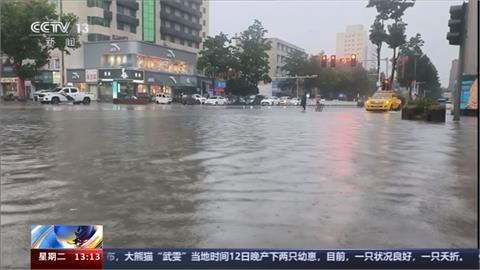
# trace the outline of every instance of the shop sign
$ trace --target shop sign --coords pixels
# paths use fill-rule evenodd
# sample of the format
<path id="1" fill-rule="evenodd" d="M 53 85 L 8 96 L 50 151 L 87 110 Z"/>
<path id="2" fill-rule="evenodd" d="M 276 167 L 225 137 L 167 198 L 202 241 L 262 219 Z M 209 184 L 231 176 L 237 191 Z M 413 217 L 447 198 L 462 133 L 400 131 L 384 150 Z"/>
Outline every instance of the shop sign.
<path id="1" fill-rule="evenodd" d="M 16 78 L 14 77 L 2 77 L 4 78 L 0 78 L 0 83 L 16 83 Z"/>
<path id="2" fill-rule="evenodd" d="M 61 77 L 60 72 L 54 72 L 56 71 L 52 72 L 52 80 L 53 84 L 60 84 L 61 82 Z"/>
<path id="3" fill-rule="evenodd" d="M 85 72 L 85 79 L 87 83 L 90 82 L 97 82 L 98 80 L 98 74 L 97 69 L 86 69 Z"/>

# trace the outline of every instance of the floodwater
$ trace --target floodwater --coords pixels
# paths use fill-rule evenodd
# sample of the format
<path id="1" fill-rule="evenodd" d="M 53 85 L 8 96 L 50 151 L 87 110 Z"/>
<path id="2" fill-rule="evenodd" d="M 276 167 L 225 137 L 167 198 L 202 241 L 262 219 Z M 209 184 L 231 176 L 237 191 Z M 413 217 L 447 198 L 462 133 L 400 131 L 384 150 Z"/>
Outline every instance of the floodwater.
<path id="1" fill-rule="evenodd" d="M 225 248 L 229 247 L 314 248 L 477 247 L 477 198 L 478 170 L 477 119 L 464 117 L 459 124 L 451 121 L 450 114 L 446 124 L 434 124 L 412 121 L 402 121 L 398 112 L 370 113 L 358 108 L 327 108 L 322 112 L 315 112 L 311 107 L 306 113 L 297 108 L 267 107 L 256 109 L 170 105 L 122 106 L 109 104 L 73 105 L 17 105 L 0 104 L 1 196 L 1 268 L 25 268 L 29 266 L 30 224 L 104 224 L 104 247 L 174 247 Z"/>

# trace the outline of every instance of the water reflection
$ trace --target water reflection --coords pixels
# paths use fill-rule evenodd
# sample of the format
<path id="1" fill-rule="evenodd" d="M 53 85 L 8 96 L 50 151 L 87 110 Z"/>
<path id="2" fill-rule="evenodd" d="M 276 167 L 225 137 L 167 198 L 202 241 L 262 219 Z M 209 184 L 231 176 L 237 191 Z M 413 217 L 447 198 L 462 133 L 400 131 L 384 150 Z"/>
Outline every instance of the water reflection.
<path id="1" fill-rule="evenodd" d="M 422 247 L 476 247 L 476 217 L 477 125 L 475 119 L 465 118 L 459 126 L 449 121 L 444 125 L 432 125 L 419 122 L 401 121 L 398 113 L 367 113 L 359 109 L 329 109 L 319 113 L 310 110 L 304 113 L 295 108 L 228 109 L 216 107 L 154 105 L 144 106 L 130 106 L 106 104 L 86 106 L 0 106 L 1 137 L 2 268 L 28 267 L 29 228 L 30 224 L 71 223 L 104 224 L 106 247 Z"/>

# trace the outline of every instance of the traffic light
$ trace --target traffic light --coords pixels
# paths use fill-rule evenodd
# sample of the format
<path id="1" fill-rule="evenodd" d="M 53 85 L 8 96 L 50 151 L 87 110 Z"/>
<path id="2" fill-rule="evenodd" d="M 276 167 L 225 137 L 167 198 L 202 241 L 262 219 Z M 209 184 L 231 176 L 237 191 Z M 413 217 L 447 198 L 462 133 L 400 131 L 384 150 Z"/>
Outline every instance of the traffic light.
<path id="1" fill-rule="evenodd" d="M 462 45 L 464 36 L 466 4 L 465 3 L 461 5 L 450 6 L 450 20 L 448 21 L 449 31 L 447 34 L 447 39 L 450 45 Z"/>
<path id="2" fill-rule="evenodd" d="M 335 55 L 331 55 L 330 60 L 330 65 L 331 67 L 335 67 L 336 63 L 336 57 Z"/>
<path id="3" fill-rule="evenodd" d="M 321 65 L 322 67 L 326 67 L 327 66 L 327 62 L 328 58 L 327 55 L 322 55 L 321 61 Z"/>
<path id="4" fill-rule="evenodd" d="M 355 67 L 357 62 L 357 59 L 355 54 L 352 54 L 350 59 L 350 63 L 352 67 Z"/>

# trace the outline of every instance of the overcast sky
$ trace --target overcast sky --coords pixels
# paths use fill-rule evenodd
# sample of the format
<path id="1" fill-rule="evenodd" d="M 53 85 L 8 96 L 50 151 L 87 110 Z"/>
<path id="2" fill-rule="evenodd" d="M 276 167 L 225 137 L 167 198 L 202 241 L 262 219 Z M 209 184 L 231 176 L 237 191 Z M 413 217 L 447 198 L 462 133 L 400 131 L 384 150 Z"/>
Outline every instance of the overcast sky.
<path id="1" fill-rule="evenodd" d="M 276 1 L 244 0 L 210 0 L 210 36 L 223 32 L 230 35 L 243 31 L 256 19 L 260 20 L 265 28 L 269 31 L 267 35 L 271 37 L 277 37 L 301 47 L 311 54 L 315 54 L 323 50 L 328 54 L 335 54 L 336 33 L 345 31 L 346 25 L 362 24 L 367 31 L 374 20 L 377 11 L 373 8 L 365 8 L 368 1 L 356 0 L 338 0 L 334 1 L 330 0 L 280 0 Z M 406 11 L 404 20 L 407 24 L 407 39 L 417 33 L 421 34 L 425 42 L 423 50 L 431 59 L 438 70 L 442 86 L 448 86 L 449 73 L 451 61 L 458 57 L 458 46 L 450 46 L 445 36 L 448 31 L 449 6 L 461 3 L 461 1 L 444 0 L 417 0 L 415 6 Z M 392 56 L 392 50 L 387 48 L 384 43 L 382 57 Z M 381 64 L 383 69 L 385 64 Z"/>

